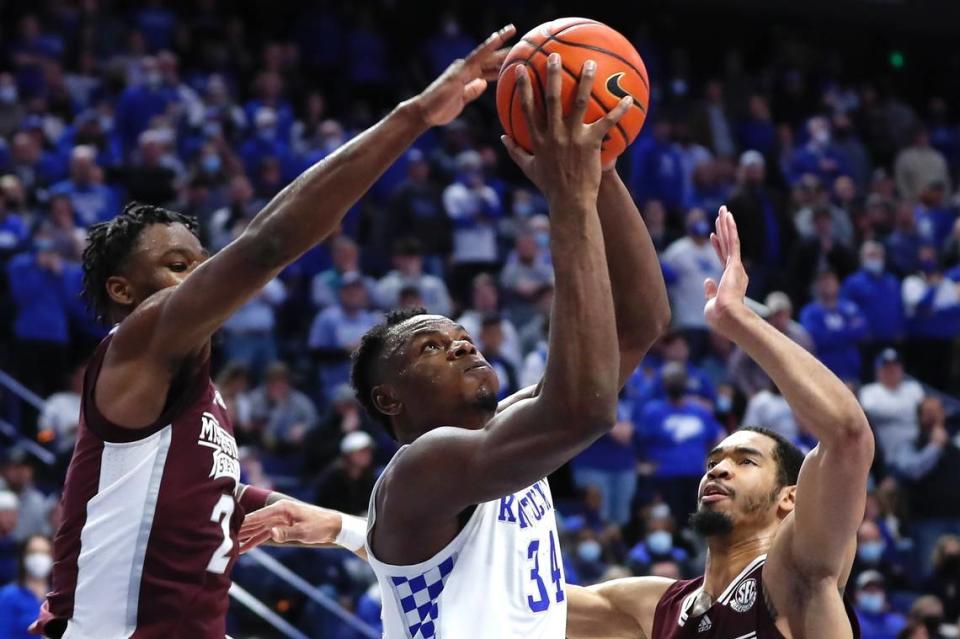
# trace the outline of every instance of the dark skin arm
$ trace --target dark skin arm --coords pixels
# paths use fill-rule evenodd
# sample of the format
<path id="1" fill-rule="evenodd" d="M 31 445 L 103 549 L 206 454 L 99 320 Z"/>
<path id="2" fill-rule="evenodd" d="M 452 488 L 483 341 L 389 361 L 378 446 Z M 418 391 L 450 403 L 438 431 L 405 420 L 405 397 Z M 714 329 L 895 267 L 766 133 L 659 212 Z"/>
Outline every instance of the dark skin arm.
<path id="1" fill-rule="evenodd" d="M 583 115 L 596 70 L 585 66 L 573 112 L 565 119 L 561 112 L 559 55 L 549 60 L 545 115 L 535 114 L 530 80 L 523 65 L 518 65 L 518 84 L 525 115 L 532 133 L 534 153 L 523 168 L 537 176 L 549 203 L 552 221 L 551 248 L 556 258 L 556 294 L 551 323 L 550 356 L 540 395 L 517 403 L 500 412 L 479 429 L 444 427 L 428 431 L 402 452 L 386 472 L 377 495 L 378 518 L 372 539 L 378 558 L 389 563 L 408 564 L 424 560 L 439 551 L 459 530 L 458 516 L 469 507 L 527 487 L 553 471 L 614 426 L 620 366 L 613 301 L 603 236 L 596 204 L 601 179 L 600 144 L 604 135 L 630 106 L 629 97 L 599 123 L 583 125 Z M 445 345 L 452 358 L 461 349 L 473 347 L 461 339 Z"/>
<path id="2" fill-rule="evenodd" d="M 136 429 L 156 421 L 163 409 L 170 383 L 185 360 L 209 348 L 208 340 L 227 318 L 291 262 L 335 230 L 346 213 L 401 153 L 429 127 L 448 123 L 485 90 L 488 79 L 495 79 L 505 52 L 497 50 L 514 32 L 512 25 L 491 36 L 467 58 L 456 62 L 421 94 L 400 104 L 385 118 L 301 175 L 277 195 L 254 219 L 242 235 L 212 258 L 204 260 L 197 249 L 191 257 L 186 272 L 169 286 L 141 301 L 121 277 L 111 278 L 107 288 L 117 302 L 137 307 L 123 320 L 110 345 L 96 389 L 98 397 L 110 397 L 110 404 L 97 404 L 106 417 L 116 424 Z"/>

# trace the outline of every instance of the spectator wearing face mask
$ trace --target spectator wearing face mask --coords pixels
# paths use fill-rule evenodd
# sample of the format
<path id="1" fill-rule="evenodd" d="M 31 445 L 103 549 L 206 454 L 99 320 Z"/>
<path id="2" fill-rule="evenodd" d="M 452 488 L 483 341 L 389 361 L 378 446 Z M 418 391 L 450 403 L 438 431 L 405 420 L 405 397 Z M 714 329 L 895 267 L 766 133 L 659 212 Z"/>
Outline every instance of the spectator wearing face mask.
<path id="1" fill-rule="evenodd" d="M 805 174 L 814 174 L 825 184 L 831 184 L 836 177 L 847 174 L 848 170 L 846 159 L 836 146 L 832 143 L 831 136 L 830 123 L 826 118 L 818 116 L 810 119 L 807 126 L 807 131 L 809 138 L 807 144 L 795 150 L 790 162 L 789 175 L 791 182 L 795 183 Z"/>
<path id="2" fill-rule="evenodd" d="M 49 576 L 53 566 L 52 547 L 50 540 L 43 535 L 35 535 L 25 539 L 19 557 L 17 579 L 0 589 L 0 637 L 7 639 L 29 639 L 30 635 L 26 630 L 37 617 L 43 600 L 50 589 Z"/>
<path id="3" fill-rule="evenodd" d="M 886 584 L 892 586 L 904 586 L 906 582 L 903 566 L 893 540 L 887 536 L 876 522 L 866 519 L 861 524 L 857 532 L 857 552 L 851 574 L 856 575 L 864 572 L 875 571 L 883 575 Z"/>
<path id="4" fill-rule="evenodd" d="M 861 343 L 861 379 L 871 379 L 873 371 L 869 367 L 879 352 L 887 347 L 899 344 L 905 336 L 905 320 L 900 289 L 901 285 L 896 276 L 886 271 L 885 256 L 885 248 L 879 242 L 867 241 L 862 246 L 860 252 L 861 268 L 844 280 L 840 292 L 840 298 L 854 302 L 863 314 L 868 326 L 868 335 Z"/>
<path id="5" fill-rule="evenodd" d="M 818 359 L 840 378 L 846 380 L 855 380 L 859 378 L 861 362 L 860 361 L 859 342 L 866 337 L 868 329 L 865 319 L 857 305 L 852 302 L 839 298 L 839 287 L 837 275 L 831 271 L 823 271 L 817 277 L 814 290 L 816 299 L 802 309 L 800 316 L 800 322 L 813 338 Z"/>
<path id="6" fill-rule="evenodd" d="M 865 639 L 897 639 L 897 634 L 907 626 L 906 618 L 901 614 L 891 610 L 887 601 L 885 581 L 882 575 L 874 570 L 868 570 L 859 576 L 856 582 L 856 589 L 855 610 L 860 624 L 861 636 Z"/>
<path id="7" fill-rule="evenodd" d="M 676 528 L 675 523 L 669 513 L 665 516 L 655 516 L 652 512 L 647 522 L 647 529 L 645 537 L 630 550 L 627 557 L 627 562 L 634 574 L 639 575 L 649 574 L 653 565 L 662 562 L 673 562 L 681 568 L 680 573 L 687 572 L 683 568 L 690 559 L 688 551 L 675 544 Z"/>
<path id="8" fill-rule="evenodd" d="M 960 330 L 960 290 L 956 282 L 944 276 L 935 246 L 923 244 L 917 253 L 919 272 L 905 278 L 902 285 L 902 296 L 907 322 L 908 342 L 906 352 L 908 356 L 907 367 L 910 372 L 923 381 L 941 390 L 947 390 L 951 367 L 943 363 L 952 361 L 953 341 Z"/>
<path id="9" fill-rule="evenodd" d="M 916 635 L 927 639 L 945 639 L 956 637 L 958 629 L 955 624 L 947 624 L 944 607 L 939 598 L 933 595 L 925 595 L 916 599 L 910 609 L 908 617 L 908 621 L 911 627 L 925 631 L 927 635 Z M 907 635 L 909 639 L 915 635 Z"/>

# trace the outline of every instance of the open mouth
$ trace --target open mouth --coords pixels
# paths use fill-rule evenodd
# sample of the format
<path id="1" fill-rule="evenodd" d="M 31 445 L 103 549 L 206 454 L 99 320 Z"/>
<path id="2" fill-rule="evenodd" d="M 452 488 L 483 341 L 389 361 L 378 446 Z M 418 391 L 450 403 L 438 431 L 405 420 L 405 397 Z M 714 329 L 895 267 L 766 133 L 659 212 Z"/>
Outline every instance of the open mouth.
<path id="1" fill-rule="evenodd" d="M 701 501 L 705 503 L 713 503 L 730 497 L 730 492 L 726 489 L 717 484 L 708 484 L 704 489 Z"/>
<path id="2" fill-rule="evenodd" d="M 485 362 L 478 362 L 466 368 L 464 372 L 468 372 L 481 369 L 489 368 L 489 365 Z"/>

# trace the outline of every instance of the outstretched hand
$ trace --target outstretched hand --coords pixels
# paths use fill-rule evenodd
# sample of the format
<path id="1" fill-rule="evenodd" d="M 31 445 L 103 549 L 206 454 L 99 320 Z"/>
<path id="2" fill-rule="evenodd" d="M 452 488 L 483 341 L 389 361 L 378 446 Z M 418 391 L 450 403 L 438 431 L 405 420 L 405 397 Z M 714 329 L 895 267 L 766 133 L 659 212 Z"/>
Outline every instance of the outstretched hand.
<path id="1" fill-rule="evenodd" d="M 418 107 L 425 124 L 429 126 L 436 126 L 448 124 L 458 116 L 466 105 L 479 97 L 485 90 L 489 82 L 497 79 L 503 61 L 508 53 L 508 49 L 501 48 L 517 31 L 512 24 L 504 27 L 490 36 L 465 58 L 454 62 L 420 94 L 413 99 L 413 103 Z"/>
<path id="2" fill-rule="evenodd" d="M 711 278 L 705 279 L 704 288 L 706 303 L 704 313 L 708 324 L 722 335 L 736 314 L 747 309 L 743 301 L 747 291 L 748 277 L 741 261 L 739 234 L 732 214 L 726 207 L 721 206 L 716 222 L 716 232 L 711 234 L 710 240 L 724 268 L 719 284 Z"/>
<path id="3" fill-rule="evenodd" d="M 306 544 L 329 544 L 334 542 L 340 530 L 342 520 L 340 514 L 307 504 L 287 499 L 283 500 L 254 512 L 246 516 L 239 532 L 240 547 L 239 552 L 242 554 L 266 542 L 279 543 L 296 542 Z"/>
<path id="4" fill-rule="evenodd" d="M 633 99 L 628 95 L 602 118 L 587 125 L 584 120 L 595 78 L 596 64 L 592 59 L 584 62 L 572 108 L 567 116 L 563 116 L 562 93 L 562 62 L 559 54 L 553 52 L 548 58 L 545 94 L 545 108 L 541 114 L 536 110 L 530 76 L 525 64 L 516 64 L 517 84 L 522 109 L 530 135 L 533 149 L 532 154 L 524 150 L 511 138 L 505 135 L 501 138 L 510 156 L 533 183 L 549 198 L 559 194 L 566 198 L 596 201 L 601 178 L 601 146 L 604 138 L 630 108 Z"/>

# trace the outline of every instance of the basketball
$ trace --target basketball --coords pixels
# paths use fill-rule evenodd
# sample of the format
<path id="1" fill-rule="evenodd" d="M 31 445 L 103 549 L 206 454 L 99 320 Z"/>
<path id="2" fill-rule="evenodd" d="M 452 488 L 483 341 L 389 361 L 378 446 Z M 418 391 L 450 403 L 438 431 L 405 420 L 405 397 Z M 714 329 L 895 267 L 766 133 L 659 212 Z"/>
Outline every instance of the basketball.
<path id="1" fill-rule="evenodd" d="M 607 25 L 585 18 L 563 18 L 542 24 L 527 33 L 510 51 L 501 68 L 497 88 L 497 108 L 500 121 L 506 133 L 528 152 L 532 150 L 530 137 L 523 114 L 516 84 L 516 64 L 524 64 L 529 67 L 536 106 L 542 110 L 547 71 L 547 59 L 552 52 L 561 55 L 563 72 L 561 96 L 565 114 L 570 112 L 584 62 L 589 59 L 596 61 L 596 78 L 584 121 L 591 123 L 601 118 L 627 95 L 633 96 L 633 105 L 609 133 L 602 146 L 602 160 L 605 164 L 619 156 L 635 140 L 645 121 L 649 98 L 649 82 L 644 63 L 632 44 L 621 34 Z"/>

